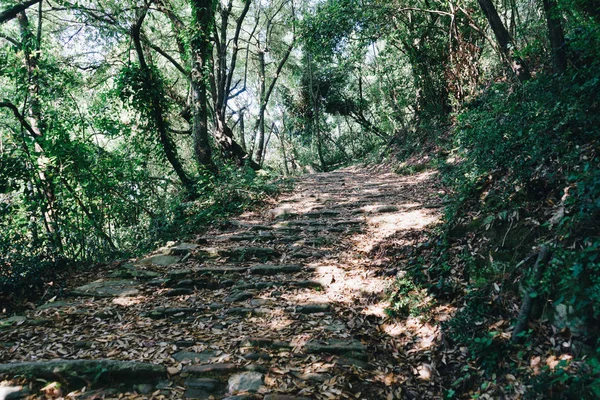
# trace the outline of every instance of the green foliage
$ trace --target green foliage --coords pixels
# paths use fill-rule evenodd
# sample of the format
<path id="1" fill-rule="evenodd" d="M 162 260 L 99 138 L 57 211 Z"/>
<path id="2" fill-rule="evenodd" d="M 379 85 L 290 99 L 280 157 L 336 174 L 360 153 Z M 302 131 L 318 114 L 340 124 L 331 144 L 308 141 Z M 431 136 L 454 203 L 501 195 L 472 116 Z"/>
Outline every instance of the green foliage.
<path id="1" fill-rule="evenodd" d="M 164 85 L 164 80 L 161 76 L 160 71 L 154 66 L 150 66 L 143 68 L 138 64 L 131 64 L 122 68 L 116 78 L 115 89 L 122 101 L 130 105 L 141 114 L 149 131 L 153 130 L 155 122 L 154 112 L 157 107 L 164 110 L 168 110 L 168 103 L 166 100 Z"/>
<path id="2" fill-rule="evenodd" d="M 386 309 L 386 313 L 391 316 L 398 317 L 417 317 L 426 319 L 429 311 L 432 306 L 432 300 L 428 295 L 426 290 L 416 285 L 413 281 L 408 278 L 402 278 L 395 281 L 394 285 L 390 290 L 390 297 L 389 295 L 390 306 Z"/>
<path id="3" fill-rule="evenodd" d="M 169 240 L 181 239 L 189 235 L 197 232 L 198 228 L 220 223 L 225 219 L 241 213 L 251 207 L 259 205 L 266 197 L 276 195 L 280 186 L 273 183 L 273 177 L 263 172 L 257 173 L 248 167 L 240 169 L 230 165 L 226 165 L 221 168 L 219 175 L 215 175 L 208 172 L 202 175 L 198 186 L 199 200 L 187 201 L 179 197 L 172 198 L 165 206 L 162 212 L 156 214 L 150 224 L 148 235 L 142 242 L 142 247 L 148 249 Z"/>

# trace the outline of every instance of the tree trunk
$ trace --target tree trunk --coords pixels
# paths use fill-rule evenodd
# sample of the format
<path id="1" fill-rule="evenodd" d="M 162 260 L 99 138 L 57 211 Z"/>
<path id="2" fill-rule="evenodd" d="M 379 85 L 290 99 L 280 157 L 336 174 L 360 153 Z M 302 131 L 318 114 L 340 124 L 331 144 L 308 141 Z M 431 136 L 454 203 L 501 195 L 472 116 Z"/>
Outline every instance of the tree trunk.
<path id="1" fill-rule="evenodd" d="M 263 162 L 263 157 L 265 141 L 265 111 L 266 81 L 265 51 L 259 50 L 258 58 L 259 62 L 260 95 L 260 105 L 258 124 L 258 140 L 256 154 L 256 162 L 261 166 Z"/>
<path id="2" fill-rule="evenodd" d="M 42 207 L 42 211 L 45 228 L 52 242 L 58 249 L 62 249 L 62 242 L 57 217 L 55 185 L 48 171 L 50 167 L 44 149 L 41 144 L 41 140 L 44 136 L 46 127 L 42 114 L 40 99 L 40 85 L 38 64 L 41 46 L 41 7 L 38 11 L 39 15 L 37 38 L 33 36 L 30 24 L 25 11 L 21 11 L 17 16 L 19 24 L 22 42 L 22 47 L 28 79 L 27 87 L 29 100 L 28 113 L 28 123 L 24 126 L 25 119 L 23 115 L 20 119 L 22 124 L 30 134 L 33 139 L 37 168 L 37 177 L 39 184 L 39 190 L 42 194 L 46 204 Z M 14 106 L 13 113 L 18 114 L 18 110 Z"/>
<path id="3" fill-rule="evenodd" d="M 194 151 L 197 163 L 212 172 L 218 171 L 212 160 L 208 129 L 208 116 L 209 115 L 207 89 L 208 77 L 212 47 L 210 36 L 214 22 L 214 4 L 212 0 L 189 0 L 192 11 L 192 37 L 190 42 L 192 53 L 192 71 L 191 75 L 192 87 L 192 106 L 193 118 L 192 127 L 194 139 Z"/>
<path id="4" fill-rule="evenodd" d="M 562 73 L 565 71 L 567 63 L 566 55 L 564 34 L 562 26 L 561 16 L 555 0 L 543 0 L 543 5 L 547 23 L 550 43 L 552 52 L 553 70 L 556 73 Z"/>
<path id="5" fill-rule="evenodd" d="M 248 151 L 247 150 L 245 138 L 245 129 L 244 114 L 244 110 L 241 110 L 239 114 L 240 135 L 240 144 L 244 151 Z"/>
<path id="6" fill-rule="evenodd" d="M 491 0 L 477 0 L 491 27 L 503 55 L 509 64 L 512 70 L 520 81 L 528 81 L 531 77 L 528 67 L 524 61 L 515 54 L 515 48 L 509 33 L 505 27 L 494 5 Z"/>
<path id="7" fill-rule="evenodd" d="M 224 158 L 232 160 L 235 160 L 238 166 L 247 165 L 256 170 L 260 170 L 261 168 L 259 164 L 258 164 L 250 158 L 248 153 L 233 139 L 233 132 L 229 126 L 223 121 L 217 118 L 217 126 L 214 135 L 223 153 Z"/>
<path id="8" fill-rule="evenodd" d="M 168 132 L 167 125 L 164 116 L 164 111 L 160 102 L 160 99 L 155 96 L 151 96 L 149 100 L 151 104 L 153 119 L 159 134 L 159 139 L 165 155 L 175 172 L 186 189 L 191 195 L 194 191 L 194 182 L 186 173 L 178 157 L 176 148 Z M 153 82 L 158 78 L 154 75 L 154 71 L 149 66 L 146 60 L 143 49 L 141 39 L 141 28 L 147 12 L 147 7 L 140 12 L 136 22 L 131 29 L 131 34 L 141 70 L 148 76 L 149 82 Z"/>

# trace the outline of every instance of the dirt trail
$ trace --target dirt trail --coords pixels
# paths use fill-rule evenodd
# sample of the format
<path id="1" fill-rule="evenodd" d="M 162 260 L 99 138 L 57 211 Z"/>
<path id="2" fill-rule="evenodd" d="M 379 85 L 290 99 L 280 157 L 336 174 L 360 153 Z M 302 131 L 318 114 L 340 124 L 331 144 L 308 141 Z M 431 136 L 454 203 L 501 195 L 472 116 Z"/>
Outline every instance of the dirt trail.
<path id="1" fill-rule="evenodd" d="M 78 288 L 67 295 L 0 326 L 0 362 L 63 360 L 118 360 L 155 364 L 165 370 L 150 378 L 112 374 L 109 366 L 100 372 L 110 378 L 86 393 L 69 378 L 57 372 L 55 379 L 67 381 L 73 398 L 198 399 L 355 399 L 439 398 L 442 390 L 436 382 L 436 365 L 431 348 L 439 339 L 438 329 L 418 318 L 391 320 L 385 313 L 385 291 L 401 271 L 381 249 L 392 241 L 399 246 L 414 246 L 423 228 L 439 219 L 439 202 L 434 173 L 429 172 L 403 177 L 390 173 L 353 167 L 329 173 L 308 175 L 299 179 L 295 191 L 282 198 L 275 208 L 262 214 L 246 214 L 221 229 L 190 242 L 170 245 L 141 260 L 134 260 L 110 271 L 102 271 L 103 279 Z M 31 398 L 44 398 L 36 385 L 31 386 Z"/>

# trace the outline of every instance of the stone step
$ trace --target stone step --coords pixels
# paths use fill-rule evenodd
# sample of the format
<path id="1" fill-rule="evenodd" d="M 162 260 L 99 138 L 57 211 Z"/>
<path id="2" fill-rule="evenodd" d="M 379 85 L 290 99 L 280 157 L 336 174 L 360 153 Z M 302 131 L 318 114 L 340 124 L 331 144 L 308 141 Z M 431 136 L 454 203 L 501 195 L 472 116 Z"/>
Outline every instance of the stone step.
<path id="1" fill-rule="evenodd" d="M 266 265 L 256 265 L 250 268 L 250 273 L 257 275 L 275 275 L 284 273 L 285 274 L 300 272 L 304 270 L 309 272 L 310 268 L 305 268 L 301 265 L 296 264 L 292 265 Z"/>
<path id="2" fill-rule="evenodd" d="M 306 314 L 323 313 L 327 313 L 331 311 L 331 305 L 327 303 L 312 303 L 314 304 L 309 304 L 297 306 L 295 310 L 297 312 L 295 313 Z"/>
<path id="3" fill-rule="evenodd" d="M 281 253 L 272 248 L 266 247 L 239 247 L 231 249 L 225 249 L 220 251 L 220 254 L 227 257 L 232 260 L 241 261 L 245 261 L 255 259 L 270 259 L 280 257 Z"/>

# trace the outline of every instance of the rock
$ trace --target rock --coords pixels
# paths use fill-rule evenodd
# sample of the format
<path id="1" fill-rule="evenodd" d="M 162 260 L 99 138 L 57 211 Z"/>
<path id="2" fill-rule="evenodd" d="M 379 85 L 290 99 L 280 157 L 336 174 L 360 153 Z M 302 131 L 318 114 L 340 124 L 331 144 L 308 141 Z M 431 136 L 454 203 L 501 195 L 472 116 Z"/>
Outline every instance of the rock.
<path id="1" fill-rule="evenodd" d="M 154 271 L 147 270 L 143 269 L 137 267 L 132 264 L 124 264 L 121 268 L 114 271 L 108 277 L 114 278 L 137 279 L 144 280 L 149 279 L 153 279 L 157 278 L 161 275 Z"/>
<path id="2" fill-rule="evenodd" d="M 294 273 L 302 271 L 302 265 L 257 265 L 250 268 L 250 272 L 253 274 L 262 275 L 274 275 L 282 273 Z"/>
<path id="3" fill-rule="evenodd" d="M 273 227 L 264 225 L 255 225 L 251 227 L 250 226 L 250 231 L 268 231 L 273 229 Z"/>
<path id="4" fill-rule="evenodd" d="M 169 266 L 177 263 L 181 260 L 179 256 L 165 255 L 156 255 L 145 258 L 140 261 L 141 264 L 151 264 L 161 266 Z"/>
<path id="5" fill-rule="evenodd" d="M 27 320 L 27 318 L 23 316 L 14 316 L 1 320 L 0 321 L 0 330 L 7 329 L 13 326 L 24 324 Z"/>
<path id="6" fill-rule="evenodd" d="M 75 304 L 77 303 L 60 300 L 52 302 L 46 303 L 37 307 L 37 310 L 42 310 L 58 308 L 69 307 L 77 305 Z"/>
<path id="7" fill-rule="evenodd" d="M 169 254 L 172 255 L 177 256 L 181 256 L 185 255 L 198 248 L 199 247 L 197 244 L 189 243 L 182 243 L 178 245 L 169 249 Z"/>
<path id="8" fill-rule="evenodd" d="M 312 252 L 304 250 L 300 250 L 292 253 L 289 255 L 293 258 L 301 259 L 305 259 L 313 257 L 319 257 L 323 254 L 319 252 Z"/>
<path id="9" fill-rule="evenodd" d="M 237 365 L 230 363 L 215 363 L 217 364 L 193 365 L 189 365 L 184 367 L 183 371 L 191 375 L 199 376 L 214 375 L 221 375 L 226 374 L 237 371 Z"/>
<path id="10" fill-rule="evenodd" d="M 342 221 L 337 221 L 333 222 L 333 226 L 337 227 L 341 226 L 354 225 L 359 225 L 363 223 L 363 221 L 361 220 L 340 220 Z"/>
<path id="11" fill-rule="evenodd" d="M 287 342 L 276 340 L 268 338 L 264 338 L 250 337 L 243 342 L 241 346 L 244 347 L 271 348 L 269 349 L 290 349 L 294 347 L 291 344 Z"/>
<path id="12" fill-rule="evenodd" d="M 568 328 L 573 335 L 578 336 L 585 335 L 587 332 L 587 327 L 585 323 L 581 318 L 575 317 L 575 312 L 573 306 L 568 306 L 562 303 L 558 303 L 554 308 L 554 319 L 553 324 L 556 328 L 560 330 Z"/>
<path id="13" fill-rule="evenodd" d="M 200 310 L 199 308 L 165 308 L 161 307 L 148 312 L 142 313 L 141 316 L 150 318 L 154 319 L 158 319 L 168 317 L 174 317 L 186 315 L 194 313 Z"/>
<path id="14" fill-rule="evenodd" d="M 310 400 L 310 398 L 305 397 L 301 397 L 289 395 L 272 394 L 268 394 L 263 397 L 263 400 Z"/>
<path id="15" fill-rule="evenodd" d="M 328 240 L 327 238 L 321 237 L 317 237 L 315 238 L 311 238 L 303 239 L 295 243 L 294 246 L 298 247 L 305 246 L 311 246 L 318 247 L 324 245 Z"/>
<path id="16" fill-rule="evenodd" d="M 233 394 L 241 392 L 256 392 L 262 387 L 264 380 L 264 376 L 262 373 L 249 371 L 237 374 L 231 376 L 228 381 L 228 386 L 229 392 Z"/>
<path id="17" fill-rule="evenodd" d="M 225 298 L 223 301 L 228 303 L 244 301 L 253 297 L 253 293 L 246 292 L 240 291 L 242 292 L 236 292 Z"/>
<path id="18" fill-rule="evenodd" d="M 379 206 L 374 208 L 372 211 L 374 213 L 386 213 L 395 212 L 399 211 L 399 208 L 397 206 L 389 205 L 382 205 L 384 206 Z"/>
<path id="19" fill-rule="evenodd" d="M 102 298 L 109 297 L 119 297 L 134 296 L 140 293 L 137 288 L 138 282 L 129 280 L 106 280 L 100 279 L 89 284 L 81 286 L 70 292 L 70 295 L 77 296 L 102 297 Z"/>
<path id="20" fill-rule="evenodd" d="M 189 269 L 175 269 L 177 270 L 172 270 L 167 274 L 169 278 L 169 279 L 176 280 L 180 280 L 186 278 L 187 278 L 193 274 L 193 271 Z"/>
<path id="21" fill-rule="evenodd" d="M 106 360 L 56 360 L 52 361 L 20 362 L 16 363 L 0 364 L 0 375 L 6 375 L 9 379 L 15 376 L 27 376 L 39 378 L 81 383 L 81 379 L 89 381 L 88 383 L 96 382 L 99 378 L 106 379 L 112 379 L 116 381 L 129 380 L 137 381 L 144 380 L 150 381 L 159 379 L 167 376 L 166 367 L 155 364 L 128 361 Z M 98 371 L 103 371 L 100 377 Z"/>
<path id="22" fill-rule="evenodd" d="M 195 345 L 196 341 L 194 340 L 178 340 L 174 342 L 177 347 L 190 347 L 194 345 Z"/>
<path id="23" fill-rule="evenodd" d="M 240 274 L 245 272 L 249 269 L 246 267 L 224 266 L 225 267 L 217 266 L 213 267 L 205 267 L 198 271 L 201 273 L 222 275 L 225 274 Z"/>
<path id="24" fill-rule="evenodd" d="M 257 247 L 239 247 L 233 249 L 227 250 L 223 250 L 222 254 L 230 258 L 240 261 L 254 259 L 268 259 L 278 257 L 281 255 L 279 252 L 271 248 Z"/>
<path id="25" fill-rule="evenodd" d="M 355 367 L 367 370 L 371 368 L 370 367 L 369 364 L 365 361 L 354 358 L 348 357 L 340 357 L 337 361 L 337 365 L 344 367 Z"/>
<path id="26" fill-rule="evenodd" d="M 263 365 L 257 364 L 249 364 L 244 367 L 244 370 L 247 371 L 253 372 L 266 373 L 268 372 L 268 368 Z"/>
<path id="27" fill-rule="evenodd" d="M 261 290 L 269 288 L 280 287 L 284 285 L 284 282 L 258 282 L 253 286 L 257 289 Z"/>
<path id="28" fill-rule="evenodd" d="M 268 304 L 269 304 L 269 300 L 265 299 L 254 299 L 249 303 L 254 307 L 262 307 Z"/>
<path id="29" fill-rule="evenodd" d="M 234 307 L 227 309 L 226 314 L 233 315 L 237 315 L 241 316 L 252 315 L 258 316 L 268 314 L 268 310 L 260 308 Z"/>
<path id="30" fill-rule="evenodd" d="M 258 241 L 264 242 L 276 239 L 276 237 L 273 233 L 269 232 L 259 232 L 259 235 L 254 238 Z"/>
<path id="31" fill-rule="evenodd" d="M 304 216 L 315 218 L 322 217 L 326 217 L 337 216 L 341 213 L 340 212 L 335 210 L 315 210 L 317 211 L 313 211 L 305 213 Z"/>
<path id="32" fill-rule="evenodd" d="M 23 390 L 22 392 L 23 388 L 22 386 L 13 386 L 15 387 L 7 386 L 1 386 L 0 389 L 0 400 L 5 400 L 20 399 L 24 393 Z"/>
<path id="33" fill-rule="evenodd" d="M 247 241 L 251 241 L 255 239 L 256 237 L 253 235 L 248 235 L 240 234 L 238 235 L 232 235 L 227 237 L 227 240 L 235 242 Z"/>
<path id="34" fill-rule="evenodd" d="M 325 342 L 310 341 L 304 346 L 304 350 L 308 353 L 327 353 L 341 355 L 351 352 L 363 353 L 368 349 L 359 340 L 339 340 L 333 339 Z"/>
<path id="35" fill-rule="evenodd" d="M 191 279 L 185 279 L 180 281 L 173 287 L 178 288 L 192 288 L 194 285 L 194 281 Z"/>
<path id="36" fill-rule="evenodd" d="M 189 295 L 193 293 L 193 290 L 188 288 L 174 288 L 164 293 L 164 296 L 168 297 L 172 297 L 185 295 Z"/>
<path id="37" fill-rule="evenodd" d="M 195 254 L 196 258 L 201 259 L 207 259 L 216 258 L 220 256 L 221 254 L 221 250 L 217 248 L 213 247 L 205 247 L 207 248 L 197 249 L 194 254 Z"/>
<path id="38" fill-rule="evenodd" d="M 268 214 L 271 220 L 272 219 L 289 219 L 298 216 L 298 215 L 293 208 L 284 206 L 282 207 L 278 207 L 271 210 L 269 210 Z"/>
<path id="39" fill-rule="evenodd" d="M 278 239 L 277 238 L 277 243 L 292 243 L 302 239 L 302 237 L 300 236 L 288 236 L 286 237 L 282 237 Z"/>
<path id="40" fill-rule="evenodd" d="M 305 288 L 321 289 L 324 287 L 323 286 L 320 282 L 312 280 L 306 280 L 304 281 L 290 282 L 290 285 L 294 287 Z"/>
<path id="41" fill-rule="evenodd" d="M 184 382 L 187 388 L 184 395 L 186 399 L 198 399 L 206 400 L 215 398 L 215 394 L 217 394 L 224 391 L 225 385 L 217 380 L 205 378 L 201 378 L 197 379 L 189 379 Z"/>
<path id="42" fill-rule="evenodd" d="M 243 356 L 246 360 L 254 361 L 261 360 L 270 360 L 273 358 L 270 354 L 262 352 L 253 352 L 247 354 Z"/>
<path id="43" fill-rule="evenodd" d="M 157 278 L 159 279 L 154 279 L 147 282 L 146 281 L 146 285 L 153 287 L 162 287 L 166 285 L 170 280 L 171 279 L 161 278 Z"/>
<path id="44" fill-rule="evenodd" d="M 317 303 L 313 304 L 309 304 L 301 306 L 296 306 L 296 311 L 297 313 L 306 314 L 318 313 L 329 312 L 331 308 L 330 304 L 324 303 Z"/>
<path id="45" fill-rule="evenodd" d="M 226 280 L 224 280 L 219 283 L 219 287 L 222 288 L 228 288 L 235 285 L 235 281 L 228 279 Z"/>
<path id="46" fill-rule="evenodd" d="M 216 352 L 211 350 L 207 350 L 202 352 L 198 352 L 182 351 L 172 354 L 172 358 L 179 362 L 185 361 L 200 362 L 204 363 L 208 362 L 213 358 L 217 356 Z"/>
<path id="47" fill-rule="evenodd" d="M 139 384 L 134 386 L 134 390 L 140 394 L 145 395 L 151 394 L 154 389 L 154 386 L 151 384 Z"/>

